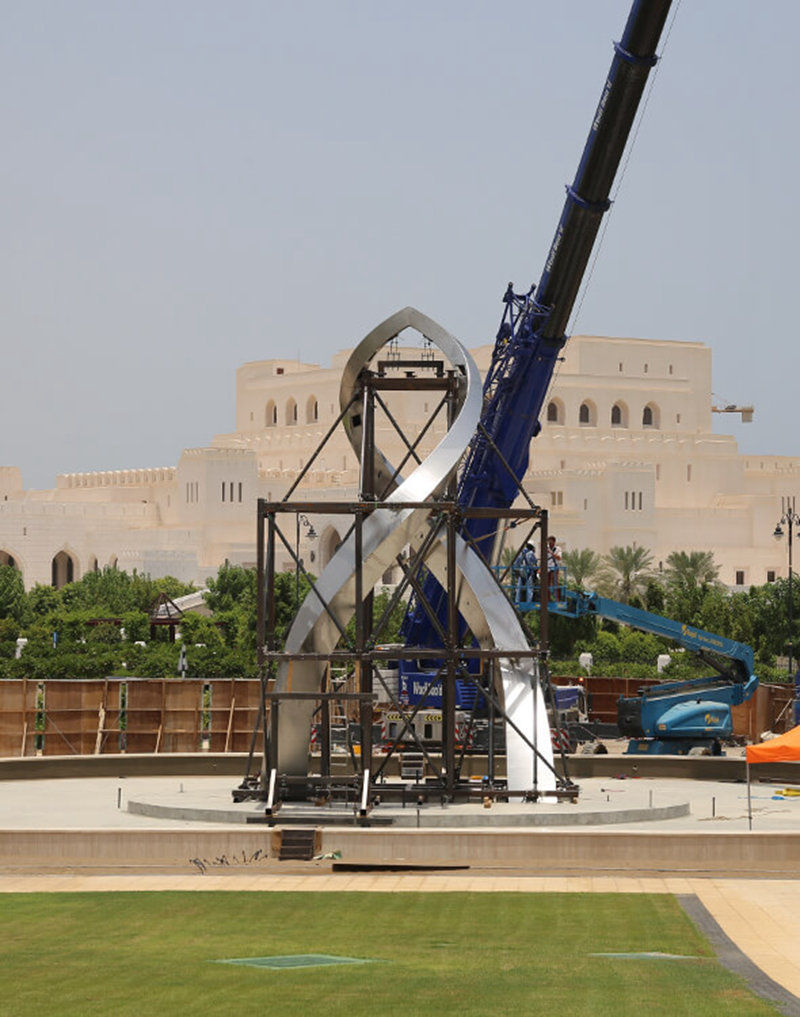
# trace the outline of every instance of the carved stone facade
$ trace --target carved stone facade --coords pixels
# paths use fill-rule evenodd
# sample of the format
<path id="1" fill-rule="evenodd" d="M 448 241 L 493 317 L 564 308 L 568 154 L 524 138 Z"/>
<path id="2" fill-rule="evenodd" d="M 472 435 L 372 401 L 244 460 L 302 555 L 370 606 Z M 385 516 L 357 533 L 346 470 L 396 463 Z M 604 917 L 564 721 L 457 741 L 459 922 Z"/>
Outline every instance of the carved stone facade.
<path id="1" fill-rule="evenodd" d="M 526 486 L 533 500 L 551 510 L 551 528 L 564 548 L 590 547 L 602 553 L 617 544 L 648 547 L 658 564 L 673 550 L 712 550 L 723 581 L 732 587 L 763 583 L 787 573 L 786 547 L 771 539 L 782 498 L 800 490 L 800 458 L 740 455 L 735 439 L 712 431 L 711 350 L 701 343 L 575 336 L 569 342 L 543 414 L 541 434 L 534 441 Z M 281 499 L 339 416 L 339 378 L 348 353 L 337 353 L 330 367 L 279 359 L 247 363 L 237 370 L 235 431 L 216 436 L 210 448 L 186 449 L 175 467 L 60 475 L 53 491 L 25 491 L 18 468 L 0 467 L 0 561 L 20 568 L 27 588 L 36 583 L 62 583 L 107 565 L 203 583 L 225 561 L 254 564 L 256 498 Z M 300 488 L 303 499 L 353 498 L 358 488 L 358 461 L 340 427 L 331 437 Z M 316 517 L 299 529 L 299 551 L 311 571 L 320 571 L 340 541 L 341 516 Z M 436 394 L 412 391 L 395 395 L 391 411 L 408 437 L 417 437 L 436 406 Z M 378 419 L 377 442 L 391 461 L 398 462 L 406 450 L 390 421 Z M 472 351 L 482 370 L 489 364 L 491 346 Z M 425 437 L 428 445 L 444 432 L 442 414 Z M 294 545 L 294 519 L 283 520 Z M 295 568 L 284 551 L 284 568 Z"/>

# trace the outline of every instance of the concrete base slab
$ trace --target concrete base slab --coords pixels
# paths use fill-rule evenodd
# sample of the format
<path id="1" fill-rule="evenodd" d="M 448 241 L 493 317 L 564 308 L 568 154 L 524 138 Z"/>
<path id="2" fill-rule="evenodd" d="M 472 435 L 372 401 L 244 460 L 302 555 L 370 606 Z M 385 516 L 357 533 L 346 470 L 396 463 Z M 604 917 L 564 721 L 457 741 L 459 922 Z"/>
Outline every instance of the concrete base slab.
<path id="1" fill-rule="evenodd" d="M 274 816 L 266 816 L 263 802 L 232 803 L 230 789 L 219 787 L 190 791 L 181 784 L 180 790 L 129 797 L 126 810 L 133 815 L 193 822 L 215 823 L 325 826 L 387 826 L 413 828 L 574 827 L 660 822 L 690 815 L 689 801 L 678 794 L 643 795 L 635 803 L 598 786 L 586 792 L 577 803 L 542 800 L 536 802 L 493 802 L 488 808 L 480 802 L 445 805 L 430 801 L 422 805 L 382 804 L 372 809 L 366 817 L 361 817 L 353 804 L 331 803 L 321 806 L 294 802 L 284 803 Z"/>

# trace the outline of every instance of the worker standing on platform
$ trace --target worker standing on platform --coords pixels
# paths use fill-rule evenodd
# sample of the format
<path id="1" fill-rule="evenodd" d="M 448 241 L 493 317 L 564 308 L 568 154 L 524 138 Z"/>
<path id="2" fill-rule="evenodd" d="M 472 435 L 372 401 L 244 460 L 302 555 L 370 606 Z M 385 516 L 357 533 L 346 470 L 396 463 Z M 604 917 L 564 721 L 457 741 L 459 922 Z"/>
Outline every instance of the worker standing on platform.
<path id="1" fill-rule="evenodd" d="M 517 558 L 518 566 L 518 575 L 515 596 L 515 603 L 529 603 L 533 601 L 538 578 L 538 560 L 532 544 L 528 543 L 521 550 Z"/>
<path id="2" fill-rule="evenodd" d="M 551 535 L 548 539 L 547 565 L 549 582 L 549 590 L 551 598 L 558 599 L 558 572 L 561 562 L 562 556 L 562 552 L 556 541 L 556 537 Z"/>

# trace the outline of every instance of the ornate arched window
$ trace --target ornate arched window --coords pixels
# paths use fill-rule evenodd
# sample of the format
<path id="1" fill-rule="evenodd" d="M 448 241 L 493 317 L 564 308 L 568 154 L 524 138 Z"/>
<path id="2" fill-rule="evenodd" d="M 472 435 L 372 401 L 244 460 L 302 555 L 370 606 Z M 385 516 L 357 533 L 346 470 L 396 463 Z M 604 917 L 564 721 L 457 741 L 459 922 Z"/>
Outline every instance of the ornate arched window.
<path id="1" fill-rule="evenodd" d="M 628 427 L 628 415 L 627 408 L 623 402 L 616 402 L 612 408 L 611 413 L 611 427 Z"/>
<path id="2" fill-rule="evenodd" d="M 582 426 L 596 426 L 596 407 L 591 401 L 587 400 L 581 404 L 579 411 L 579 424 Z"/>
<path id="3" fill-rule="evenodd" d="M 329 562 L 341 544 L 341 537 L 338 531 L 335 527 L 329 526 L 324 530 L 319 543 L 320 568 L 324 568 Z"/>
<path id="4" fill-rule="evenodd" d="M 77 572 L 76 563 L 72 555 L 64 550 L 60 550 L 53 558 L 51 562 L 51 576 L 52 586 L 57 589 L 61 589 L 65 585 L 74 581 L 77 577 Z"/>

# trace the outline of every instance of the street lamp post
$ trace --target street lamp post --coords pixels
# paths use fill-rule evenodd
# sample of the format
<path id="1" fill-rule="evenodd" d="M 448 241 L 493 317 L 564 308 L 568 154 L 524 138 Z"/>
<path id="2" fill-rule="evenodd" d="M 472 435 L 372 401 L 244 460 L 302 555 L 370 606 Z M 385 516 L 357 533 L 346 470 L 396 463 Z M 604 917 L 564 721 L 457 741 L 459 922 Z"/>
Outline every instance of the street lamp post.
<path id="1" fill-rule="evenodd" d="M 800 516 L 796 513 L 794 496 L 782 498 L 782 514 L 775 528 L 773 535 L 777 541 L 784 536 L 783 526 L 787 526 L 788 538 L 788 604 L 787 609 L 788 631 L 788 674 L 792 676 L 793 658 L 793 534 L 795 526 L 800 526 Z"/>
<path id="2" fill-rule="evenodd" d="M 307 537 L 310 541 L 316 539 L 317 535 L 313 525 L 305 515 L 297 512 L 296 519 L 296 545 L 295 549 L 296 567 L 295 571 L 296 575 L 295 592 L 295 613 L 299 607 L 299 588 L 300 568 L 303 566 L 303 562 L 299 555 L 299 551 L 301 524 L 307 529 Z"/>

